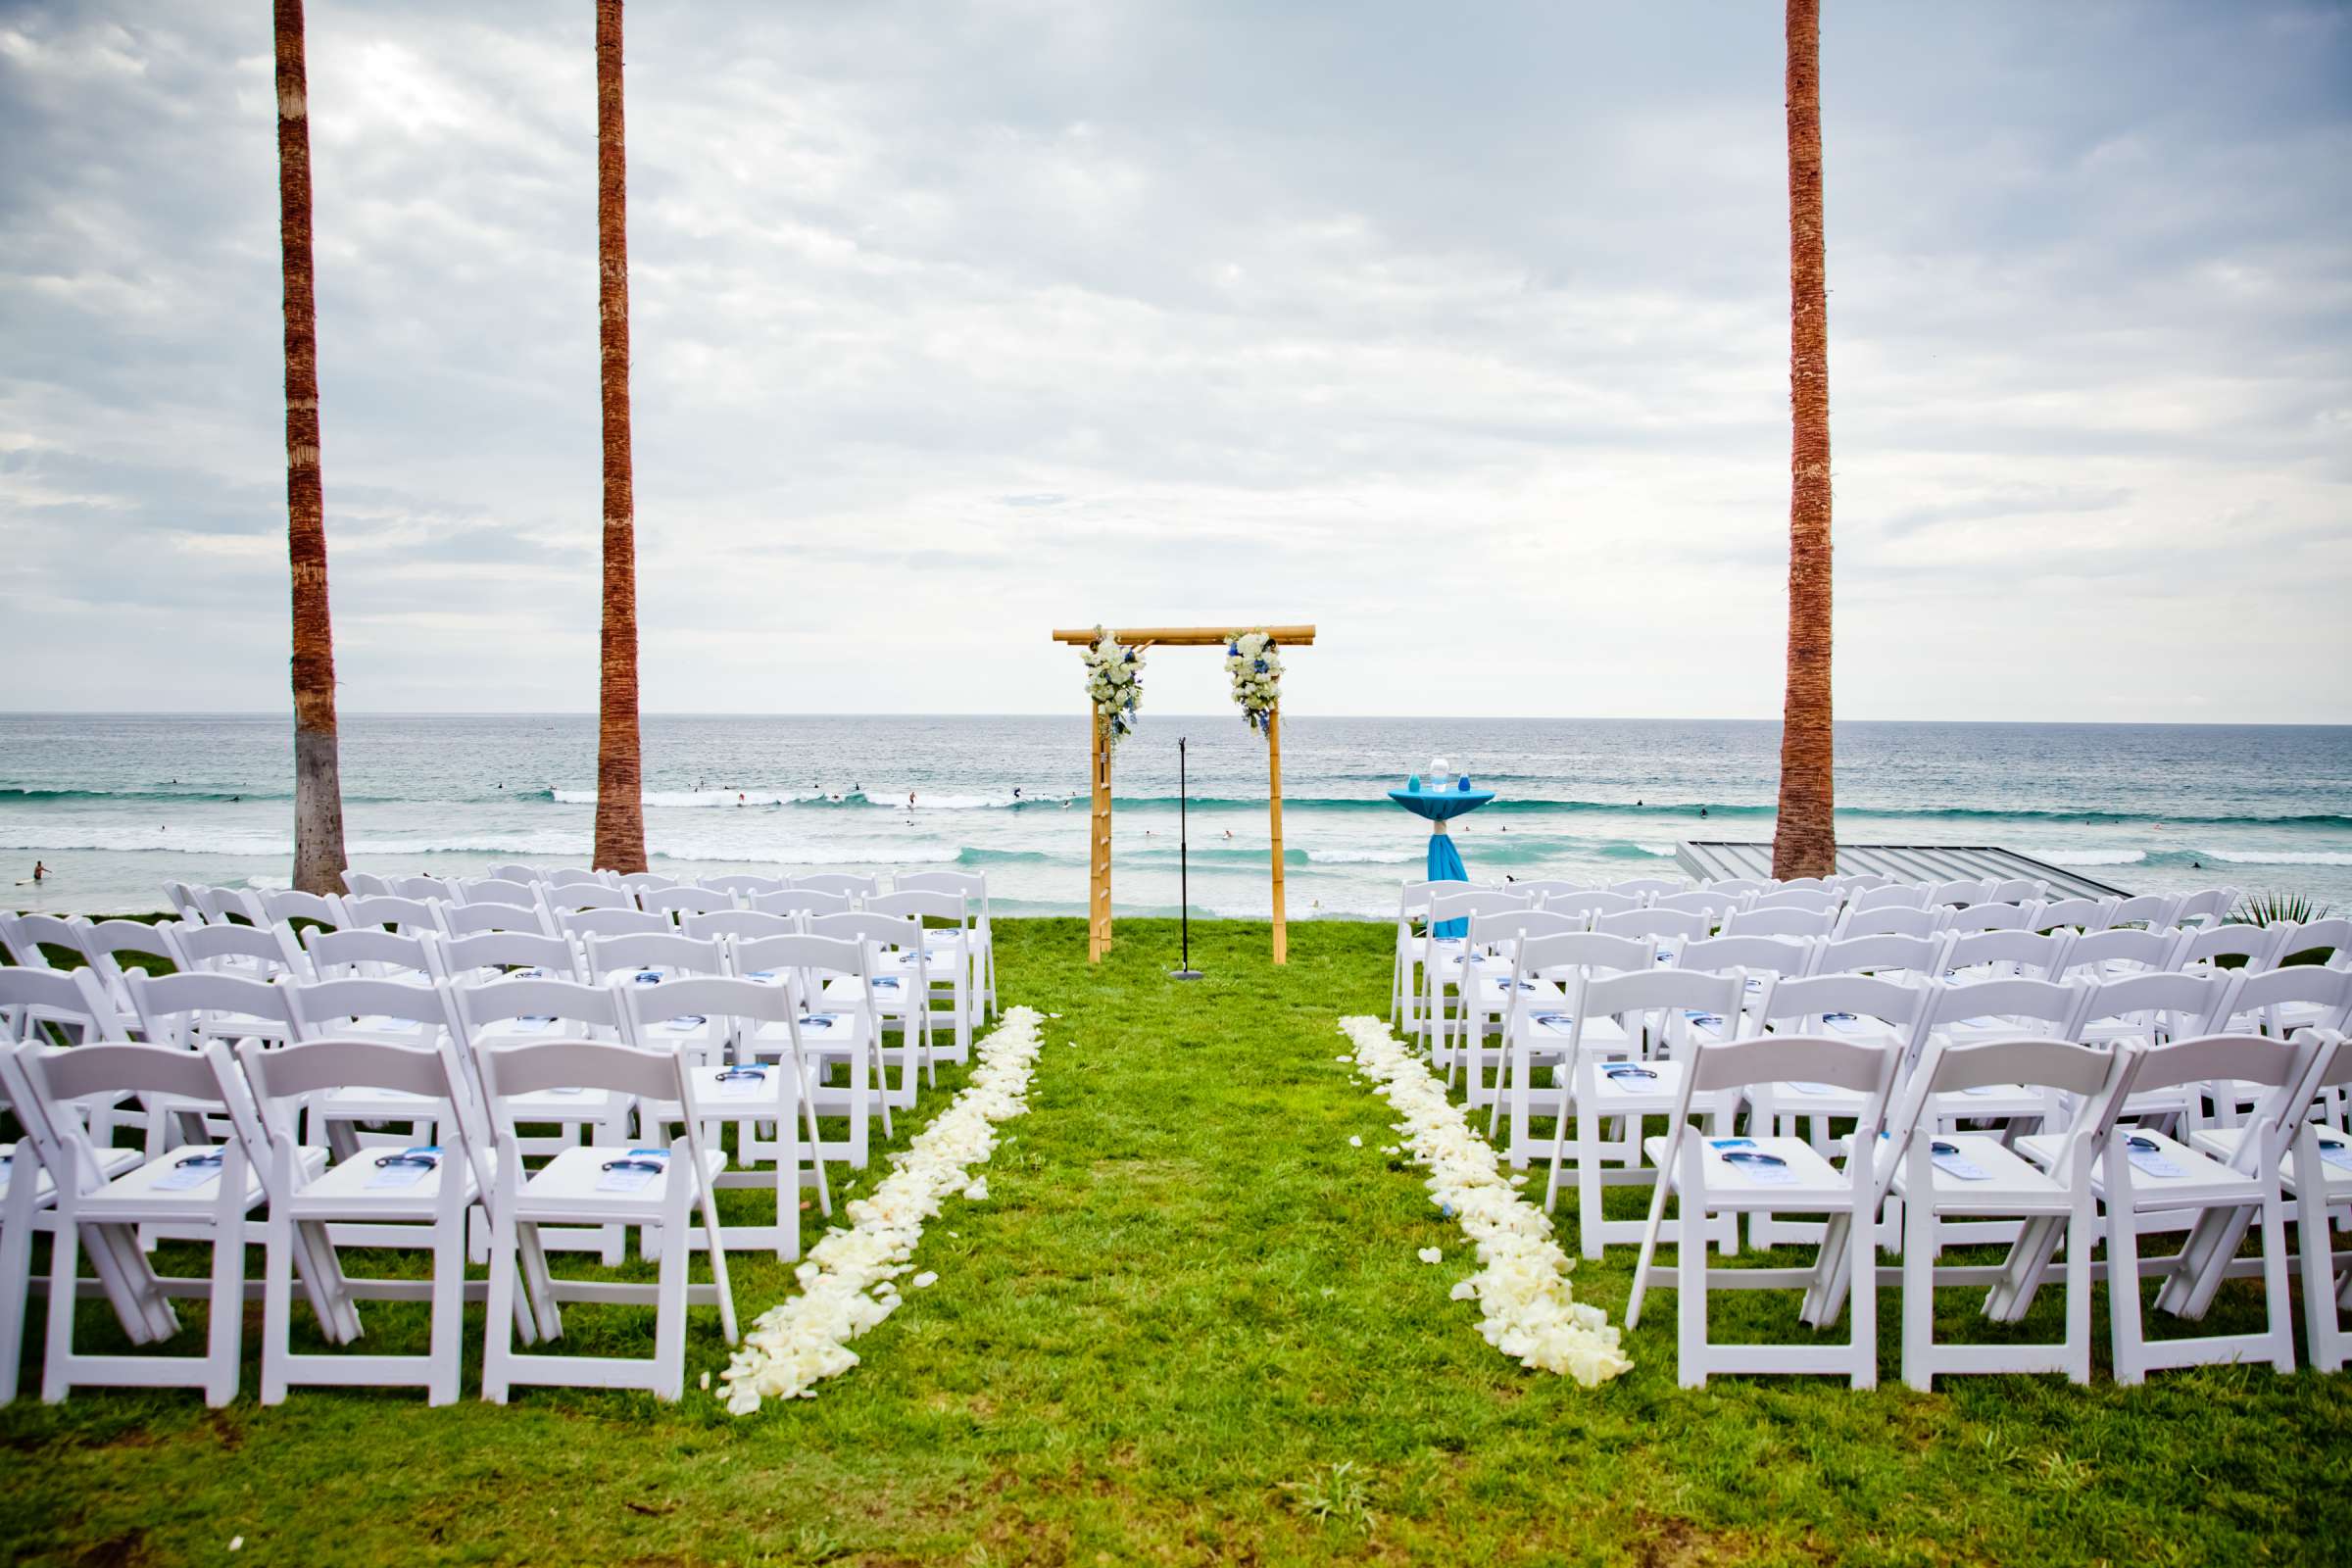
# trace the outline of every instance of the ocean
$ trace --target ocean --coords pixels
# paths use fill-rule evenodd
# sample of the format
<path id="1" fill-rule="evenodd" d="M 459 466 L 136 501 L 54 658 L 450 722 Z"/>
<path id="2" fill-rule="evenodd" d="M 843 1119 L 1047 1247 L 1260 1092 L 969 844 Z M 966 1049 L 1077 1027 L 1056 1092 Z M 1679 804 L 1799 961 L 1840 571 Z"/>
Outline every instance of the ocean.
<path id="1" fill-rule="evenodd" d="M 1838 725 L 1839 837 L 1847 843 L 2000 844 L 2137 893 L 2225 883 L 2352 905 L 2352 727 L 1886 723 Z M 1086 739 L 1083 716 L 648 716 L 644 722 L 646 819 L 653 867 L 670 873 L 936 865 L 986 870 L 998 913 L 1082 913 L 1086 889 Z M 1671 875 L 1677 840 L 1771 838 L 1779 725 L 1768 721 L 1294 717 L 1284 722 L 1288 906 L 1294 919 L 1393 913 L 1397 883 L 1422 863 L 1426 828 L 1384 797 L 1440 754 L 1500 798 L 1453 826 L 1473 877 Z M 155 909 L 165 878 L 283 886 L 291 854 L 290 725 L 282 716 L 113 715 L 0 715 L 0 868 L 15 885 L 3 906 L 96 912 Z M 587 715 L 348 716 L 342 758 L 350 859 L 359 869 L 476 873 L 497 862 L 584 863 L 591 845 L 596 727 Z M 1179 906 L 1178 737 L 1190 737 L 1190 905 L 1197 915 L 1262 916 L 1268 911 L 1265 743 L 1233 713 L 1147 716 L 1116 756 L 1115 906 L 1120 914 L 1173 914 Z M 37 858 L 53 874 L 37 888 L 26 880 Z"/>

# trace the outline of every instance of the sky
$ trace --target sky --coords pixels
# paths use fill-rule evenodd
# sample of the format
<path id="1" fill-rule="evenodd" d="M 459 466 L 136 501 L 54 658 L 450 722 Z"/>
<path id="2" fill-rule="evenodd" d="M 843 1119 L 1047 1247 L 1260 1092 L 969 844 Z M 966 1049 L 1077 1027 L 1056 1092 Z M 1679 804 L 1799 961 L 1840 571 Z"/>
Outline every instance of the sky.
<path id="1" fill-rule="evenodd" d="M 1318 644 L 1289 658 L 1292 713 L 1777 717 L 1782 700 L 1788 454 L 1786 153 L 1780 7 L 1751 0 L 1654 5 L 1043 1 L 639 3 L 627 15 L 630 282 L 643 705 L 650 711 L 1079 712 L 1082 672 L 1054 626 L 1314 621 Z M 1840 716 L 1986 720 L 2352 722 L 2352 5 L 1827 2 L 1822 45 Z M 0 2 L 0 607 L 11 636 L 0 709 L 269 711 L 288 706 L 280 313 L 269 6 Z M 596 696 L 600 514 L 592 6 L 475 0 L 312 0 L 308 21 L 324 480 L 341 708 L 355 711 L 591 710 Z M 1218 660 L 1171 649 L 1150 662 L 1146 706 L 1168 713 L 1223 707 Z"/>

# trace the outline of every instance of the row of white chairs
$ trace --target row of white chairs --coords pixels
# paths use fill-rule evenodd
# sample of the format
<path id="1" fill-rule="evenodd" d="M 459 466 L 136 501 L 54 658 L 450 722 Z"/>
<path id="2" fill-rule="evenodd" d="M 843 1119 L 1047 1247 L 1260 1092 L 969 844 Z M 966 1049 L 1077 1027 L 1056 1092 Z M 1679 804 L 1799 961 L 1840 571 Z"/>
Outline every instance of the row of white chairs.
<path id="1" fill-rule="evenodd" d="M 923 929 L 910 919 L 881 934 L 907 943 L 894 948 L 874 934 L 690 937 L 660 933 L 585 939 L 585 969 L 563 970 L 566 942 L 528 933 L 491 933 L 461 939 L 407 938 L 385 930 L 307 931 L 300 952 L 326 972 L 373 967 L 379 972 L 325 979 L 202 971 L 151 976 L 135 965 L 121 974 L 131 1011 L 119 1014 L 93 969 L 0 968 L 0 1008 L 38 1032 L 20 1047 L 50 1062 L 49 1023 L 81 1043 L 66 1054 L 77 1059 L 91 1045 L 152 1048 L 185 1062 L 241 1062 L 257 1095 L 285 1051 L 318 1045 L 392 1047 L 435 1054 L 478 1112 L 468 1126 L 465 1105 L 419 1104 L 409 1082 L 329 1084 L 318 1078 L 315 1052 L 290 1135 L 305 1153 L 286 1179 L 339 1182 L 315 1196 L 330 1200 L 387 1167 L 397 1176 L 407 1153 L 464 1172 L 459 1148 L 504 1149 L 482 1129 L 514 1135 L 516 1153 L 550 1157 L 540 1173 L 494 1156 L 462 1200 L 479 1213 L 475 1250 L 491 1255 L 493 1298 L 516 1254 L 488 1248 L 498 1219 L 486 1197 L 506 1169 L 518 1173 L 517 1215 L 531 1240 L 523 1260 L 549 1247 L 588 1247 L 618 1263 L 626 1226 L 656 1222 L 531 1209 L 531 1193 L 578 1196 L 582 1148 L 658 1158 L 671 1128 L 693 1132 L 712 1165 L 701 1185 L 766 1187 L 774 1193 L 775 1222 L 719 1228 L 706 1198 L 701 1228 L 668 1211 L 646 1237 L 650 1256 L 673 1235 L 714 1251 L 772 1247 L 780 1257 L 798 1256 L 800 1188 L 812 1184 L 821 1208 L 830 1213 L 825 1160 L 866 1164 L 871 1115 L 890 1137 L 890 1105 L 913 1103 L 917 1068 L 936 1082 L 936 1060 L 928 1049 L 927 969 L 936 956 L 955 978 L 957 1015 L 963 1018 L 961 932 Z M 220 1104 L 187 1090 L 185 1069 L 156 1069 L 180 1088 L 132 1085 L 72 1094 L 73 1115 L 46 1110 L 57 1136 L 87 1146 L 72 1166 L 56 1166 L 30 1138 L 14 1152 L 8 1217 L 0 1226 L 0 1316 L 21 1317 L 33 1230 L 74 1232 L 76 1208 L 119 1218 L 141 1204 L 136 1227 L 175 1226 L 174 1236 L 211 1224 L 219 1276 L 243 1245 L 225 1240 L 226 1207 L 216 1213 L 191 1198 L 156 1199 L 149 1190 L 180 1170 L 217 1168 L 229 1134 L 253 1130 L 221 1123 Z M 489 1063 L 516 1046 L 546 1041 L 624 1049 L 683 1076 L 688 1092 L 619 1093 L 608 1084 L 548 1081 L 508 1090 L 503 1122 Z M 216 1398 L 233 1393 L 234 1346 L 214 1345 L 191 1365 L 145 1356 L 91 1360 L 72 1348 L 70 1288 L 60 1307 L 55 1298 L 45 1396 L 59 1398 L 77 1382 L 200 1381 Z M 328 1226 L 306 1244 L 322 1285 L 305 1284 L 330 1339 L 357 1320 L 335 1298 L 334 1245 L 392 1245 L 377 1199 L 362 1199 L 364 1228 Z M 89 1219 L 81 1230 L 127 1334 L 170 1334 L 171 1324 L 140 1303 L 153 1292 L 143 1260 L 122 1256 Z M 558 1380 L 639 1386 L 646 1375 L 674 1398 L 672 1268 L 664 1251 L 660 1348 L 651 1369 L 547 1364 Z M 284 1334 L 284 1273 L 263 1283 L 277 1298 L 265 1349 L 265 1397 L 282 1396 L 287 1376 L 304 1381 L 303 1357 L 290 1361 Z M 453 1396 L 454 1340 L 445 1345 L 443 1283 L 463 1278 L 440 1254 L 444 1234 L 436 1228 L 435 1329 L 429 1380 L 438 1397 Z M 503 1346 L 505 1310 L 494 1302 L 492 1363 L 484 1391 L 503 1399 L 506 1385 L 537 1375 Z M 399 1382 L 401 1369 L 342 1355 L 307 1369 L 326 1382 Z M 542 1335 L 555 1292 L 613 1300 L 614 1286 L 525 1280 Z M 185 927 L 170 934 L 179 946 L 275 935 L 253 927 Z M 147 1126 L 144 1152 L 115 1147 L 128 1096 Z M 240 1192 L 263 1179 L 263 1151 L 248 1146 L 245 1176 L 214 1193 Z M 895 1014 L 900 1036 L 899 1085 L 890 1086 L 884 1039 Z M 413 1124 L 404 1144 L 359 1128 L 399 1121 Z M 849 1117 L 847 1138 L 825 1141 L 818 1115 Z M 727 1170 L 722 1126 L 735 1126 L 738 1170 Z M 514 1125 L 556 1124 L 562 1137 L 520 1136 Z M 41 1107 L 27 1115 L 13 1088 L 10 1102 L 30 1134 Z M 238 1285 L 220 1277 L 210 1286 L 217 1302 Z M 693 1198 L 692 1184 L 668 1192 L 674 1208 Z M 325 1224 L 324 1212 L 295 1204 L 287 1211 Z M 62 1194 L 50 1169 L 77 1171 Z M 0 1368 L 6 1390 L 14 1390 L 13 1366 Z M 846 1083 L 827 1083 L 833 1067 L 846 1070 Z M 516 1317 L 526 1340 L 535 1319 Z M 55 1266 L 72 1278 L 71 1256 Z M 385 1281 L 392 1295 L 413 1287 Z"/>
<path id="2" fill-rule="evenodd" d="M 2341 1301 L 2352 1293 L 2352 1269 L 2332 1246 L 2332 1224 L 2352 1199 L 2352 1138 L 2307 1113 L 2316 1097 L 2352 1086 L 2352 1054 L 2340 1032 L 2304 1031 L 2291 1038 L 2220 1034 L 2108 1048 L 2043 1036 L 1934 1042 L 1907 1086 L 1897 1082 L 1898 1053 L 1833 1035 L 1796 1032 L 1700 1044 L 1666 1111 L 1665 1132 L 1642 1138 L 1642 1152 L 1658 1174 L 1642 1234 L 1626 1327 L 1636 1328 L 1648 1290 L 1678 1291 L 1678 1381 L 1694 1387 L 1721 1373 L 1829 1373 L 1865 1388 L 1877 1381 L 1877 1293 L 1884 1279 L 1901 1287 L 1902 1377 L 1924 1392 L 1937 1375 L 2054 1372 L 2089 1382 L 2093 1288 L 2106 1283 L 2113 1377 L 2133 1385 L 2158 1367 L 2266 1360 L 2282 1373 L 2296 1365 L 2289 1267 L 2303 1295 L 2307 1359 L 2323 1371 L 2341 1368 L 2347 1348 Z M 1796 1079 L 1843 1093 L 1858 1105 L 1834 1155 L 1799 1138 L 1702 1126 L 1709 1106 Z M 1799 1289 L 1801 1321 L 1820 1332 L 1849 1319 L 1843 1343 L 1722 1345 L 1709 1337 L 1708 1297 L 1714 1289 Z M 1959 1345 L 1938 1342 L 1933 1330 L 1937 1287 L 1985 1287 L 1984 1318 L 2008 1326 L 2023 1321 L 2053 1269 L 2066 1298 L 2058 1340 Z M 1710 1265 L 1705 1242 L 1736 1216 L 1778 1211 L 1823 1216 L 1814 1263 L 1792 1269 Z M 2246 1122 L 2179 1139 L 2117 1119 L 2130 1101 L 2226 1077 L 2258 1094 Z M 2004 1094 L 2023 1083 L 2064 1100 L 2070 1113 L 2026 1136 L 1952 1127 L 1944 1105 L 1983 1089 Z M 2253 1272 L 2263 1281 L 2259 1328 L 2157 1338 L 2146 1333 L 2141 1281 L 2157 1278 L 2156 1309 L 2184 1322 L 2204 1319 L 2228 1277 Z M 1943 1265 L 1937 1248 L 1951 1227 L 2000 1223 L 2007 1252 L 1993 1265 Z M 2153 1228 L 2185 1232 L 2178 1251 L 2143 1257 L 2138 1239 Z M 1677 1248 L 1671 1273 L 1654 1263 L 1662 1241 Z M 2260 1236 L 2259 1258 L 2237 1256 L 2250 1230 Z M 1881 1250 L 1900 1250 L 1899 1268 L 1879 1265 Z"/>
<path id="3" fill-rule="evenodd" d="M 180 918 L 197 923 L 314 924 L 335 927 L 385 925 L 398 929 L 431 928 L 452 936 L 498 929 L 578 930 L 585 915 L 643 913 L 677 917 L 743 910 L 787 917 L 870 910 L 956 920 L 967 932 L 975 965 L 974 981 L 986 1016 L 996 1013 L 995 957 L 987 882 L 984 873 L 935 869 L 893 872 L 886 893 L 881 876 L 819 872 L 793 878 L 718 874 L 687 883 L 653 873 L 615 874 L 578 870 L 546 872 L 507 865 L 482 878 L 391 877 L 346 870 L 344 896 L 168 883 L 165 892 Z M 960 900 L 953 911 L 938 901 Z"/>

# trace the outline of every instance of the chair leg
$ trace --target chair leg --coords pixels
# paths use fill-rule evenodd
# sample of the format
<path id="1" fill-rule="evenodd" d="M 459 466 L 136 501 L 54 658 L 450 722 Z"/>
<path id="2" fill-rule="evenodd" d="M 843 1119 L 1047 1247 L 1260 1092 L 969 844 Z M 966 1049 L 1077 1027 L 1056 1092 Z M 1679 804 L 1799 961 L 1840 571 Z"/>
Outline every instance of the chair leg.
<path id="1" fill-rule="evenodd" d="M 1933 1228 L 1933 1204 L 1923 1199 L 1905 1205 L 1906 1236 L 1903 1262 L 1903 1298 L 1901 1303 L 1903 1378 L 1909 1387 L 1921 1393 L 1933 1392 L 1935 1260 L 1927 1233 Z M 1874 1260 L 1867 1260 L 1858 1246 L 1853 1267 L 1857 1274 L 1866 1269 L 1875 1274 Z"/>
<path id="2" fill-rule="evenodd" d="M 1687 1193 L 1679 1216 L 1678 1264 L 1678 1385 L 1687 1388 L 1701 1388 L 1707 1384 L 1707 1302 L 1708 1253 L 1704 1239 L 1709 1213 Z"/>
<path id="3" fill-rule="evenodd" d="M 509 1391 L 509 1359 L 512 1354 L 514 1329 L 516 1255 L 520 1242 L 512 1218 L 500 1218 L 493 1222 L 486 1307 L 482 1396 L 487 1402 L 507 1403 Z"/>
<path id="4" fill-rule="evenodd" d="M 2093 1271 L 2092 1252 L 2096 1244 L 2096 1225 L 2087 1203 L 2082 1204 L 2066 1225 L 2066 1335 L 2069 1380 L 2085 1386 L 2091 1378 L 2091 1333 Z"/>
<path id="5" fill-rule="evenodd" d="M 1850 1298 L 1847 1308 L 1855 1365 L 1849 1386 L 1860 1391 L 1875 1388 L 1878 1380 L 1877 1348 L 1878 1344 L 1876 1227 L 1865 1214 L 1846 1215 L 1854 1247 L 1855 1265 L 1851 1271 Z M 1703 1235 L 1699 1251 L 1704 1255 Z"/>
<path id="6" fill-rule="evenodd" d="M 289 1388 L 290 1331 L 292 1282 L 293 1221 L 274 1205 L 265 1227 L 264 1315 L 259 1401 L 266 1406 L 283 1403 Z"/>
<path id="7" fill-rule="evenodd" d="M 2262 1206 L 2261 1228 L 2268 1329 L 2273 1350 L 2272 1364 L 2282 1375 L 2294 1371 L 2295 1353 L 2281 1199 L 2275 1188 Z"/>
<path id="8" fill-rule="evenodd" d="M 70 1393 L 74 1321 L 77 1292 L 79 1226 L 70 1214 L 61 1217 L 54 1239 L 50 1276 L 47 1330 L 41 1396 L 46 1403 L 62 1402 Z"/>
<path id="9" fill-rule="evenodd" d="M 665 1206 L 664 1225 L 670 1231 L 669 1244 L 663 1248 L 658 1271 L 656 1339 L 652 1391 L 657 1397 L 672 1403 L 682 1396 L 689 1271 L 691 1252 L 684 1240 L 690 1215 L 690 1199 L 681 1163 L 673 1158 L 670 1180 L 675 1190 Z M 713 1261 L 723 1257 L 723 1248 L 713 1248 Z"/>
<path id="10" fill-rule="evenodd" d="M 2326 1206 L 2309 1201 L 2299 1208 L 2297 1264 L 2300 1274 L 2306 1321 L 2307 1357 L 2314 1370 L 2325 1372 L 2340 1370 L 2344 1359 L 2343 1334 L 2332 1275 L 2332 1226 Z"/>
<path id="11" fill-rule="evenodd" d="M 427 1396 L 430 1405 L 454 1404 L 461 1394 L 464 1327 L 465 1252 L 465 1213 L 462 1205 L 454 1213 L 444 1212 L 436 1226 L 432 1254 L 432 1282 Z M 454 1171 L 443 1178 L 454 1188 L 457 1184 Z"/>
<path id="12" fill-rule="evenodd" d="M 234 1399 L 240 1378 L 244 1273 L 244 1223 L 241 1215 L 217 1227 L 207 1323 L 206 1401 L 212 1407 L 225 1406 Z"/>
<path id="13" fill-rule="evenodd" d="M 2118 1385 L 2132 1386 L 2145 1382 L 2145 1358 L 2142 1344 L 2142 1311 L 2134 1216 L 2126 1208 L 2111 1207 L 2108 1216 L 2108 1275 L 2113 1374 Z"/>

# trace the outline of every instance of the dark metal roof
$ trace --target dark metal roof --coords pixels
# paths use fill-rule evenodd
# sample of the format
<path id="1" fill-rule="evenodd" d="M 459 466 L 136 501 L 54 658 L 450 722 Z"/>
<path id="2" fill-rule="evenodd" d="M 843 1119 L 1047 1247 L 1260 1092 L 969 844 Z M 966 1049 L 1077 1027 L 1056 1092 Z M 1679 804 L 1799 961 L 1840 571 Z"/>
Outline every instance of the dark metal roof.
<path id="1" fill-rule="evenodd" d="M 1936 882 L 1989 877 L 2002 880 L 2018 877 L 2040 878 L 2057 894 L 2097 898 L 2126 895 L 2126 890 L 2001 847 L 1936 845 L 1839 845 L 1838 866 L 1839 874 L 1886 874 L 1906 882 Z M 1733 878 L 1770 879 L 1773 848 L 1768 844 L 1722 841 L 1685 841 L 1677 845 L 1676 860 L 1690 874 L 1702 880 Z"/>

